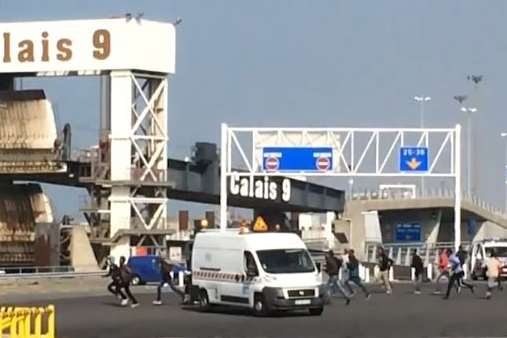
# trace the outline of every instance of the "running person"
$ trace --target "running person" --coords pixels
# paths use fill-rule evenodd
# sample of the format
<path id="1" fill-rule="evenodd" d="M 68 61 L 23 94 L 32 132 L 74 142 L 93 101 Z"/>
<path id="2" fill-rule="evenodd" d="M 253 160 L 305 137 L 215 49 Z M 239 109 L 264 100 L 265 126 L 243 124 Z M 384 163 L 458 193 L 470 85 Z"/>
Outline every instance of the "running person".
<path id="1" fill-rule="evenodd" d="M 386 290 L 387 295 L 392 293 L 392 288 L 389 279 L 389 271 L 394 262 L 393 261 L 393 260 L 389 258 L 382 247 L 379 247 L 378 250 L 377 254 L 378 266 L 380 271 L 379 276 L 379 278 Z"/>
<path id="2" fill-rule="evenodd" d="M 440 252 L 438 266 L 440 272 L 437 278 L 436 279 L 436 288 L 434 293 L 437 294 L 441 293 L 440 288 L 440 282 L 441 278 L 445 276 L 448 280 L 450 279 L 449 262 L 449 250 L 447 249 L 442 249 L 441 254 Z"/>
<path id="3" fill-rule="evenodd" d="M 107 264 L 109 268 L 108 273 L 104 276 L 107 277 L 111 277 L 112 281 L 108 284 L 107 289 L 108 291 L 118 298 L 118 299 L 123 301 L 126 297 L 121 290 L 121 284 L 120 271 L 119 267 L 115 264 L 114 264 L 112 259 L 110 256 L 107 260 Z"/>
<path id="4" fill-rule="evenodd" d="M 350 304 L 350 298 L 347 294 L 340 282 L 338 276 L 339 278 L 339 273 L 342 263 L 338 258 L 334 256 L 334 252 L 330 249 L 326 254 L 325 258 L 326 260 L 326 268 L 325 270 L 329 277 L 327 284 L 329 295 L 331 297 L 336 294 L 337 290 L 341 293 L 346 300 L 346 305 Z"/>
<path id="5" fill-rule="evenodd" d="M 486 294 L 486 298 L 489 299 L 491 298 L 493 288 L 496 286 L 501 287 L 499 283 L 500 271 L 502 264 L 496 256 L 496 252 L 492 250 L 490 258 L 486 262 L 487 269 L 486 273 L 488 280 L 487 290 Z"/>
<path id="6" fill-rule="evenodd" d="M 424 268 L 423 263 L 421 257 L 417 254 L 417 250 L 415 249 L 414 248 L 412 255 L 412 261 L 411 266 L 415 271 L 415 278 L 414 282 L 415 288 L 414 294 L 421 294 L 420 287 L 423 277 L 423 272 Z"/>
<path id="7" fill-rule="evenodd" d="M 140 305 L 132 294 L 130 290 L 130 283 L 132 279 L 132 272 L 130 268 L 126 263 L 126 260 L 124 256 L 120 256 L 120 263 L 119 267 L 120 273 L 121 288 L 123 288 L 128 299 L 122 299 L 122 305 L 125 306 L 127 305 L 129 300 L 131 301 L 131 307 L 134 308 Z"/>
<path id="8" fill-rule="evenodd" d="M 356 285 L 364 292 L 366 299 L 369 299 L 371 295 L 364 285 L 363 285 L 359 275 L 359 262 L 354 254 L 354 250 L 350 248 L 349 253 L 349 262 L 347 263 L 348 269 L 348 278 L 345 284 L 351 293 L 353 293 L 352 286 L 351 288 L 350 281 Z"/>
<path id="9" fill-rule="evenodd" d="M 465 287 L 469 288 L 472 293 L 474 293 L 474 286 L 463 281 L 464 272 L 460 261 L 457 255 L 453 255 L 451 248 L 448 252 L 452 254 L 449 258 L 449 262 L 451 266 L 451 271 L 452 273 L 448 283 L 447 292 L 443 299 L 448 299 L 451 291 L 455 283 L 459 283 L 460 279 Z"/>
<path id="10" fill-rule="evenodd" d="M 173 291 L 181 297 L 183 303 L 184 299 L 185 293 L 177 288 L 174 284 L 171 274 L 173 267 L 171 264 L 164 259 L 160 258 L 160 262 L 161 280 L 157 288 L 157 298 L 153 302 L 154 305 L 162 305 L 161 294 L 162 289 L 167 283 Z"/>

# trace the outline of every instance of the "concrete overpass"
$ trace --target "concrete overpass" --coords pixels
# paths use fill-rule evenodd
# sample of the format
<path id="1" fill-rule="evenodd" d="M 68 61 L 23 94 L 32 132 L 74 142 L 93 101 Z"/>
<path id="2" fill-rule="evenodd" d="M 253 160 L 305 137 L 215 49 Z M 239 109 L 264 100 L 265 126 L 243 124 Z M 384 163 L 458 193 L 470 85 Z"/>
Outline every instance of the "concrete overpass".
<path id="1" fill-rule="evenodd" d="M 443 191 L 439 191 L 432 194 L 414 198 L 405 197 L 401 195 L 383 195 L 375 193 L 368 193 L 351 200 L 347 201 L 343 215 L 335 224 L 335 232 L 344 234 L 348 239 L 350 243 L 344 244 L 355 248 L 360 252 L 364 252 L 364 244 L 369 242 L 390 243 L 397 243 L 396 228 L 398 224 L 421 224 L 421 241 L 427 244 L 432 244 L 440 242 L 452 242 L 454 231 L 454 195 Z M 462 221 L 461 232 L 463 241 L 472 241 L 487 237 L 507 237 L 507 215 L 497 209 L 478 199 L 463 195 L 461 213 Z"/>

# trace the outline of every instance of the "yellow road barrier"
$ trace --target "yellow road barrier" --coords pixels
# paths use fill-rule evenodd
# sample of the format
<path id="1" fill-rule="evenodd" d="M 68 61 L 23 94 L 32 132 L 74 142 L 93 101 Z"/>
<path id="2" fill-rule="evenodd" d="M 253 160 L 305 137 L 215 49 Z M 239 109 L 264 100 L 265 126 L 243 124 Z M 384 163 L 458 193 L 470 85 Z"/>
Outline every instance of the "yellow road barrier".
<path id="1" fill-rule="evenodd" d="M 53 305 L 50 305 L 46 307 L 0 307 L 0 337 L 19 338 L 55 338 L 55 309 Z"/>

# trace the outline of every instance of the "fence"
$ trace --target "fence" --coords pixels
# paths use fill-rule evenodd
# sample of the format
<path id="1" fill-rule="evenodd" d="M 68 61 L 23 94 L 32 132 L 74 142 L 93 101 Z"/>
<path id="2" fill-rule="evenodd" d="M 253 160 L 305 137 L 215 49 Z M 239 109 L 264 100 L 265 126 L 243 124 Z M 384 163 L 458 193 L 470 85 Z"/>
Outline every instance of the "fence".
<path id="1" fill-rule="evenodd" d="M 439 242 L 437 243 L 408 243 L 404 244 L 396 243 L 387 243 L 383 244 L 375 243 L 365 243 L 365 261 L 370 262 L 375 262 L 377 257 L 376 256 L 378 247 L 383 247 L 389 257 L 394 260 L 394 265 L 406 266 L 410 266 L 412 253 L 416 249 L 418 254 L 422 258 L 425 265 L 439 261 L 438 260 L 438 256 L 441 250 L 445 248 L 453 248 L 455 243 L 449 242 Z M 471 244 L 467 242 L 463 242 L 462 245 L 466 248 Z"/>
<path id="2" fill-rule="evenodd" d="M 53 305 L 50 305 L 46 307 L 4 307 L 0 308 L 0 336 L 4 336 L 12 338 L 55 338 L 55 309 Z"/>

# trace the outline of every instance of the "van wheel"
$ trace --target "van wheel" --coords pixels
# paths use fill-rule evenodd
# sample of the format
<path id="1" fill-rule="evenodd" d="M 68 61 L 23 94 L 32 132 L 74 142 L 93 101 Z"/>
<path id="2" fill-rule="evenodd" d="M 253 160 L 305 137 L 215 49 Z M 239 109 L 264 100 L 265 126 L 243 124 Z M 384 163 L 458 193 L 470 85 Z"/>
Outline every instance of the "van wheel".
<path id="1" fill-rule="evenodd" d="M 322 307 L 318 308 L 310 308 L 309 311 L 310 315 L 314 316 L 318 316 L 322 315 L 322 314 L 324 310 L 324 308 Z"/>
<path id="2" fill-rule="evenodd" d="M 201 289 L 199 293 L 199 308 L 202 312 L 206 312 L 210 310 L 210 306 L 209 299 L 207 292 L 205 289 Z"/>
<path id="3" fill-rule="evenodd" d="M 266 303 L 262 294 L 255 294 L 254 298 L 253 311 L 254 315 L 260 317 L 269 315 L 270 311 L 267 307 Z"/>
<path id="4" fill-rule="evenodd" d="M 135 286 L 136 285 L 141 285 L 142 283 L 142 282 L 141 278 L 137 275 L 136 275 L 132 277 L 131 284 Z"/>

